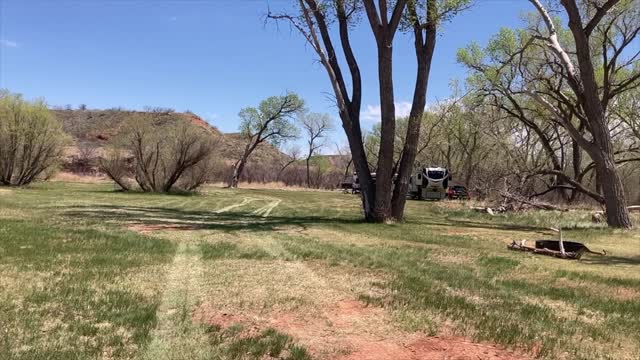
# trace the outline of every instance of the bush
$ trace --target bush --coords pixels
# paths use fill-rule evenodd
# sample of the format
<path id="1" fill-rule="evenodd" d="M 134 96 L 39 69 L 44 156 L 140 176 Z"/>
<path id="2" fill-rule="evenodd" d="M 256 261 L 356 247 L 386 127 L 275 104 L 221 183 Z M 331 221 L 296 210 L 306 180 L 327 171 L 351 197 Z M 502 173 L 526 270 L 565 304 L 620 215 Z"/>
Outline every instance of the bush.
<path id="1" fill-rule="evenodd" d="M 131 188 L 128 178 L 133 177 L 141 190 L 147 192 L 193 191 L 209 180 L 210 170 L 216 165 L 213 159 L 213 150 L 218 146 L 207 130 L 187 122 L 175 116 L 160 116 L 148 114 L 136 114 L 129 119 L 119 134 L 115 137 L 105 155 L 101 160 L 101 169 L 125 191 Z"/>
<path id="2" fill-rule="evenodd" d="M 2 92 L 0 96 L 0 184 L 4 185 L 21 186 L 26 185 L 39 178 L 47 178 L 52 175 L 61 161 L 67 138 L 60 123 L 51 113 L 43 101 L 27 102 L 19 95 Z"/>

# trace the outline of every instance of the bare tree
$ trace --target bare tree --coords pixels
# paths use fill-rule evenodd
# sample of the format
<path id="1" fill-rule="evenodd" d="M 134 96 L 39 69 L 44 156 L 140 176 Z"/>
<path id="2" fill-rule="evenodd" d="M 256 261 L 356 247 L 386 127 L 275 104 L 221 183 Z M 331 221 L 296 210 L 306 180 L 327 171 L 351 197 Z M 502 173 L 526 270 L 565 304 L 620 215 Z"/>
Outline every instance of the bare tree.
<path id="1" fill-rule="evenodd" d="M 111 146 L 106 151 L 104 156 L 100 157 L 99 162 L 99 169 L 106 174 L 121 190 L 128 191 L 131 189 L 131 185 L 127 179 L 131 175 L 130 162 L 125 150 L 115 146 Z"/>
<path id="2" fill-rule="evenodd" d="M 287 168 L 296 162 L 300 160 L 301 154 L 301 150 L 299 146 L 293 145 L 286 150 L 285 153 L 287 156 L 287 158 L 283 158 L 285 163 L 282 163 L 275 181 L 280 181 L 283 173 Z"/>
<path id="3" fill-rule="evenodd" d="M 342 146 L 337 143 L 335 145 L 336 150 L 336 154 L 338 155 L 340 160 L 338 162 L 339 168 L 344 169 L 343 174 L 341 181 L 342 182 L 346 181 L 349 177 L 351 167 L 353 163 L 353 159 L 350 153 L 348 144 L 342 145 Z"/>
<path id="4" fill-rule="evenodd" d="M 261 102 L 258 108 L 249 107 L 241 110 L 239 115 L 241 119 L 241 135 L 246 139 L 247 143 L 241 156 L 234 165 L 232 177 L 229 182 L 229 187 L 236 188 L 249 158 L 255 149 L 261 144 L 267 141 L 276 146 L 287 140 L 297 137 L 298 131 L 293 122 L 297 116 L 303 112 L 304 108 L 304 102 L 295 93 L 289 93 L 283 96 L 273 96 L 266 99 Z"/>
<path id="5" fill-rule="evenodd" d="M 331 118 L 328 114 L 310 113 L 304 115 L 299 118 L 300 125 L 306 137 L 307 143 L 307 154 L 305 159 L 306 171 L 306 178 L 307 186 L 311 187 L 310 165 L 310 161 L 313 156 L 317 154 L 320 149 L 326 145 L 325 140 L 327 133 L 331 131 L 333 127 Z"/>
<path id="6" fill-rule="evenodd" d="M 139 114 L 131 117 L 112 145 L 112 149 L 101 162 L 102 170 L 123 189 L 127 191 L 130 187 L 126 180 L 127 171 L 131 169 L 135 180 L 142 191 L 149 192 L 170 192 L 175 189 L 191 191 L 195 189 L 206 181 L 212 154 L 216 144 L 212 136 L 204 129 L 185 121 L 170 114 L 158 115 Z"/>

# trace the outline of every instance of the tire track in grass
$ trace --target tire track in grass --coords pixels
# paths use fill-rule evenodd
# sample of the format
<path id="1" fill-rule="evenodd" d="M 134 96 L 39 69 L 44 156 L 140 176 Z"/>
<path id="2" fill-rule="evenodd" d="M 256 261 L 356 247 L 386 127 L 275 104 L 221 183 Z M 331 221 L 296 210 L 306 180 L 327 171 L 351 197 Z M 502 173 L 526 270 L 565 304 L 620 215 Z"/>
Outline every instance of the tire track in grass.
<path id="1" fill-rule="evenodd" d="M 282 201 L 283 200 L 279 199 L 273 201 L 266 205 L 252 212 L 253 215 L 257 215 L 267 218 L 270 214 Z"/>
<path id="2" fill-rule="evenodd" d="M 230 205 L 217 210 L 213 213 L 217 214 L 221 214 L 239 207 L 241 207 L 259 199 L 251 198 L 244 198 L 242 202 Z"/>
<path id="3" fill-rule="evenodd" d="M 208 342 L 208 338 L 203 327 L 192 323 L 191 318 L 192 311 L 199 301 L 202 293 L 204 268 L 201 259 L 200 251 L 197 245 L 183 242 L 179 244 L 172 264 L 165 279 L 166 287 L 162 295 L 161 303 L 156 313 L 157 319 L 157 324 L 151 334 L 152 338 L 141 359 L 147 360 L 210 359 L 214 358 L 213 350 Z"/>

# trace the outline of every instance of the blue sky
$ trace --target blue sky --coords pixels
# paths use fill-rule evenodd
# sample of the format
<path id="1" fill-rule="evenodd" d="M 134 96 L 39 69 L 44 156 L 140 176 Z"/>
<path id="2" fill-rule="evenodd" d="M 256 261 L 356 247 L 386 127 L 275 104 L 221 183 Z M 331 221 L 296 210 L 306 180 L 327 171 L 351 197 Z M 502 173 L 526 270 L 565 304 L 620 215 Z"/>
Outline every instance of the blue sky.
<path id="1" fill-rule="evenodd" d="M 0 0 L 0 87 L 23 94 L 28 98 L 43 97 L 52 106 L 87 104 L 91 108 L 122 107 L 141 110 L 144 106 L 158 106 L 193 111 L 226 133 L 236 131 L 239 123 L 237 114 L 242 107 L 256 105 L 265 97 L 295 90 L 305 99 L 311 111 L 336 115 L 335 108 L 327 95 L 331 90 L 327 77 L 312 51 L 298 34 L 285 25 L 264 24 L 263 17 L 269 6 L 274 10 L 288 6 L 289 1 L 272 0 Z M 445 25 L 438 40 L 429 86 L 429 102 L 448 97 L 450 79 L 464 79 L 464 69 L 456 63 L 455 52 L 472 41 L 483 43 L 501 27 L 519 25 L 519 14 L 532 9 L 526 0 L 476 0 L 475 6 Z M 364 78 L 363 121 L 369 125 L 375 122 L 378 104 L 375 45 L 367 22 L 361 22 L 352 39 Z M 411 99 L 415 73 L 415 60 L 410 36 L 401 36 L 396 39 L 394 50 L 395 89 L 399 112 L 404 112 Z"/>

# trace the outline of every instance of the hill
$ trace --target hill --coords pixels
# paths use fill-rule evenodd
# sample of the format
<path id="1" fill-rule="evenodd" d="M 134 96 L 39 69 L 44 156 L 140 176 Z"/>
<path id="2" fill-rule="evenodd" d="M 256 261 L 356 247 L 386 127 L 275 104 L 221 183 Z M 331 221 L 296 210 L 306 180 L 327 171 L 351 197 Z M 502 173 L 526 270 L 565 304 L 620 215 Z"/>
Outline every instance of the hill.
<path id="1" fill-rule="evenodd" d="M 72 170 L 76 167 L 70 164 L 77 162 L 79 157 L 85 157 L 89 153 L 98 156 L 102 153 L 102 149 L 108 144 L 112 138 L 118 134 L 126 120 L 135 115 L 147 113 L 166 121 L 187 121 L 206 129 L 220 144 L 220 156 L 225 164 L 232 165 L 240 156 L 245 146 L 245 142 L 239 133 L 225 134 L 193 113 L 163 112 L 145 112 L 114 109 L 107 110 L 52 110 L 53 114 L 61 121 L 64 129 L 73 138 L 73 144 L 67 149 L 67 158 L 65 166 L 68 170 Z M 257 164 L 273 165 L 285 162 L 288 157 L 270 144 L 263 144 L 257 148 L 251 159 L 250 163 Z"/>

